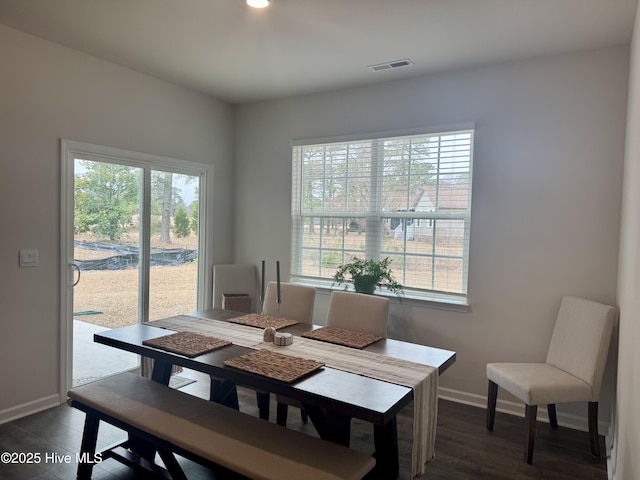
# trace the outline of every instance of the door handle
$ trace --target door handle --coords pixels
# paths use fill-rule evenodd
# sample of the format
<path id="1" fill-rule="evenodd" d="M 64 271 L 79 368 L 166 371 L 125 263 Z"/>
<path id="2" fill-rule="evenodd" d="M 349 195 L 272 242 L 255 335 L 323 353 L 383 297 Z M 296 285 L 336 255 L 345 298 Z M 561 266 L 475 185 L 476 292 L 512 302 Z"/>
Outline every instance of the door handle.
<path id="1" fill-rule="evenodd" d="M 70 265 L 77 271 L 77 278 L 72 285 L 72 287 L 74 287 L 79 283 L 81 276 L 81 272 L 79 266 L 76 264 L 74 263 Z"/>

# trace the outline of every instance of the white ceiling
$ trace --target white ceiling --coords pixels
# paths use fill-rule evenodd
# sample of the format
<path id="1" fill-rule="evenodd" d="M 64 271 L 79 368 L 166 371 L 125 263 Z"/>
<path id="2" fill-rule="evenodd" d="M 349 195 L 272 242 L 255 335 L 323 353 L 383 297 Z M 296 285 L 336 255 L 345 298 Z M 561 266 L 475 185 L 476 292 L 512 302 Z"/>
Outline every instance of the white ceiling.
<path id="1" fill-rule="evenodd" d="M 243 0 L 0 0 L 0 23 L 113 62 L 211 95 L 234 104 L 342 88 L 472 66 L 628 43 L 632 32 L 637 0 L 272 0 L 272 6 L 264 10 L 249 9 Z M 374 73 L 366 66 L 410 57 L 415 66 Z"/>

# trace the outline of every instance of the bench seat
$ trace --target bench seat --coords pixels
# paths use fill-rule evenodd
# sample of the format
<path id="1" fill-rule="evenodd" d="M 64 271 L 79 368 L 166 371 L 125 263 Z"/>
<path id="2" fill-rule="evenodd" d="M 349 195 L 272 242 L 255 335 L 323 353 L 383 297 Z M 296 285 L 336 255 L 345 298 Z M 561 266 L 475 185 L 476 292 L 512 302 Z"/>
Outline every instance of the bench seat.
<path id="1" fill-rule="evenodd" d="M 193 454 L 187 458 L 203 459 L 253 479 L 294 480 L 309 478 L 318 480 L 361 479 L 375 466 L 375 459 L 361 452 L 279 426 L 206 400 L 187 394 L 131 373 L 123 373 L 69 391 L 70 404 L 86 412 L 85 437 L 97 434 L 98 420 L 104 420 L 130 432 L 145 432 L 153 440 L 158 439 L 162 449 L 181 454 L 185 452 Z M 83 451 L 95 449 L 95 439 L 83 438 Z M 92 422 L 96 432 L 86 427 Z"/>

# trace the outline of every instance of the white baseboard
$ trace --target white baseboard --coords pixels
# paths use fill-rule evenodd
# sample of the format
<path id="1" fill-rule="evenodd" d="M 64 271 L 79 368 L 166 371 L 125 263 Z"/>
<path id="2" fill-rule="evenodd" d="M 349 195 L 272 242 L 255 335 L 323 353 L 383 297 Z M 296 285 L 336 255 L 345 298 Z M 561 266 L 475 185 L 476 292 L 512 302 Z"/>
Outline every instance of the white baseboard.
<path id="1" fill-rule="evenodd" d="M 55 407 L 60 405 L 60 395 L 55 394 L 35 400 L 0 411 L 0 425 L 41 411 Z"/>
<path id="2" fill-rule="evenodd" d="M 484 409 L 486 410 L 487 404 L 487 400 L 486 396 L 479 395 L 448 388 L 439 387 L 438 392 L 439 398 Z M 561 426 L 587 432 L 588 430 L 588 418 L 566 413 L 558 412 L 557 415 L 558 424 Z M 524 404 L 522 403 L 497 399 L 496 411 L 520 417 L 524 417 Z M 549 421 L 546 408 L 538 408 L 537 420 L 548 423 Z M 610 427 L 610 422 L 599 421 L 598 427 L 599 431 L 609 433 Z"/>

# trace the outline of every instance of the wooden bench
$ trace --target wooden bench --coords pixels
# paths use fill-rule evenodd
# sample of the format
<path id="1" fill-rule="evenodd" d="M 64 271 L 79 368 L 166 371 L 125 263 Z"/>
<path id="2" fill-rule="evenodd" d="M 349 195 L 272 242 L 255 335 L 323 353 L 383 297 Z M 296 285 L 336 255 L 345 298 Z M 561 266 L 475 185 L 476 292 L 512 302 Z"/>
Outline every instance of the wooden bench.
<path id="1" fill-rule="evenodd" d="M 173 455 L 175 453 L 205 465 L 217 465 L 252 479 L 294 480 L 305 479 L 361 479 L 376 466 L 373 457 L 327 441 L 285 428 L 223 406 L 170 388 L 161 384 L 130 373 L 123 373 L 69 391 L 70 405 L 86 412 L 86 417 L 80 455 L 85 461 L 78 464 L 78 478 L 91 478 L 99 421 L 104 421 L 128 432 L 131 438 L 141 440 L 146 448 L 151 447 L 152 457 L 158 452 L 171 478 L 187 478 Z M 120 446 L 121 454 L 116 454 L 117 449 L 110 448 L 102 454 L 102 459 L 112 458 L 134 467 L 128 448 L 130 444 L 126 442 Z M 146 468 L 159 470 L 154 464 Z"/>

